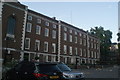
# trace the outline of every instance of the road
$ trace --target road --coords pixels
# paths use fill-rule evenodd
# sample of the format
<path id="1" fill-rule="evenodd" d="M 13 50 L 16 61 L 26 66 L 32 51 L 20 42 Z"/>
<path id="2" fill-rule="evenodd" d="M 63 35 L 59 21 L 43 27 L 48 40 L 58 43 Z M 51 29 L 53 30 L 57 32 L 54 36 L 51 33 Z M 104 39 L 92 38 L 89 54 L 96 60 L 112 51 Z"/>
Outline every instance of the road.
<path id="1" fill-rule="evenodd" d="M 105 68 L 100 69 L 102 68 L 96 68 L 98 69 L 93 68 L 89 69 L 78 69 L 75 71 L 78 71 L 83 72 L 86 78 L 86 80 L 120 80 L 120 67 L 116 66 L 113 67 Z"/>

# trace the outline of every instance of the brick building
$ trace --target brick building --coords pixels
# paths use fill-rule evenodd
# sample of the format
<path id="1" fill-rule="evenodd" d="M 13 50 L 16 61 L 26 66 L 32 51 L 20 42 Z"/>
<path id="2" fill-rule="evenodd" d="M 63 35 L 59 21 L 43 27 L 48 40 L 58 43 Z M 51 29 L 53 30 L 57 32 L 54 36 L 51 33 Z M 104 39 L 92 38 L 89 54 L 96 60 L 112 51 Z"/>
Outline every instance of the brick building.
<path id="1" fill-rule="evenodd" d="M 27 8 L 29 7 L 18 2 L 9 3 L 5 2 L 6 3 L 2 3 L 2 38 L 3 46 L 2 44 L 3 50 L 3 59 L 9 60 L 13 59 L 18 60 L 22 60 L 25 58 L 29 59 L 27 60 L 31 60 L 33 59 L 37 56 L 41 62 L 51 62 L 60 61 L 66 63 L 74 64 L 76 62 L 76 58 L 78 58 L 79 62 L 79 64 L 82 64 L 83 62 L 87 64 L 95 64 L 97 60 L 98 61 L 99 61 L 100 55 L 100 46 L 99 39 L 94 36 L 89 34 L 88 32 L 78 28 L 72 25 L 60 20 L 56 20 L 56 18 L 55 17 L 51 18 L 49 17 L 34 11 L 33 11 Z"/>

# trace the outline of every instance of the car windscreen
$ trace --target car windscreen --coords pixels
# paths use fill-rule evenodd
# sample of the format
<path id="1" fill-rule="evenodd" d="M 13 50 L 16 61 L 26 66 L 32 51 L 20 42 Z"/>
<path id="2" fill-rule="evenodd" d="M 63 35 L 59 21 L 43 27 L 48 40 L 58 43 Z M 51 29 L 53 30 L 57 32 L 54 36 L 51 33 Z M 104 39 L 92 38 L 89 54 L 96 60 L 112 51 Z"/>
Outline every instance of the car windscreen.
<path id="1" fill-rule="evenodd" d="M 40 64 L 38 65 L 37 65 L 39 72 L 45 73 L 54 72 L 60 72 L 59 68 L 55 65 L 53 64 Z"/>
<path id="2" fill-rule="evenodd" d="M 63 64 L 57 64 L 57 65 L 61 71 L 71 71 L 71 70 L 67 65 Z"/>

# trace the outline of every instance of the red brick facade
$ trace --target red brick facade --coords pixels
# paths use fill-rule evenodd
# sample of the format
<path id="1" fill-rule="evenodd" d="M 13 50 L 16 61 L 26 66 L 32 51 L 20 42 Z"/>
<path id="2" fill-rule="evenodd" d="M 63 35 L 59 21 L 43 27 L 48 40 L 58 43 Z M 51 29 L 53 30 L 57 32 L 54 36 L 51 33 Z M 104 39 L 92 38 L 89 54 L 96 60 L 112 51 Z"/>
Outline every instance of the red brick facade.
<path id="1" fill-rule="evenodd" d="M 99 39 L 91 35 L 87 32 L 74 26 L 62 21 L 58 20 L 54 19 L 56 18 L 51 18 L 42 14 L 36 12 L 28 9 L 27 6 L 23 5 L 19 3 L 3 3 L 2 18 L 3 22 L 2 23 L 2 30 L 3 54 L 3 59 L 7 59 L 8 57 L 11 61 L 11 59 L 22 60 L 25 58 L 26 58 L 29 60 L 33 60 L 36 56 L 40 58 L 39 59 L 38 61 L 45 62 L 49 62 L 47 61 L 53 62 L 58 61 L 71 64 L 75 64 L 76 60 L 77 57 L 79 61 L 79 64 L 83 63 L 83 62 L 87 64 L 93 64 L 97 62 L 95 61 L 98 61 L 100 57 L 100 54 L 99 49 L 100 51 L 99 43 Z M 8 25 L 8 20 L 9 16 L 11 16 L 15 17 L 16 22 L 14 30 L 14 37 L 8 36 L 9 34 L 7 33 Z"/>

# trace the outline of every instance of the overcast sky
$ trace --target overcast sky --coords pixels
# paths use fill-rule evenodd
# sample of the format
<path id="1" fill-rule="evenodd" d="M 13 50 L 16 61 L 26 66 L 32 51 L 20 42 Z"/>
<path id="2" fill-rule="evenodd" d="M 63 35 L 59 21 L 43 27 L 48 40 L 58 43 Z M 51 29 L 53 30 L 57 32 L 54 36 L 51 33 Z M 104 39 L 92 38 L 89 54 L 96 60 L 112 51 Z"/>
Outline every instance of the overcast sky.
<path id="1" fill-rule="evenodd" d="M 100 26 L 104 27 L 105 30 L 108 30 L 112 31 L 113 35 L 112 34 L 113 39 L 112 37 L 112 42 L 117 42 L 117 35 L 116 35 L 118 31 L 118 3 L 116 2 L 20 2 L 23 4 L 27 5 L 29 9 L 31 9 L 35 11 L 43 14 L 50 17 L 55 17 L 59 20 L 61 20 L 73 25 L 80 28 L 84 30 L 90 30 L 91 27 Z"/>

